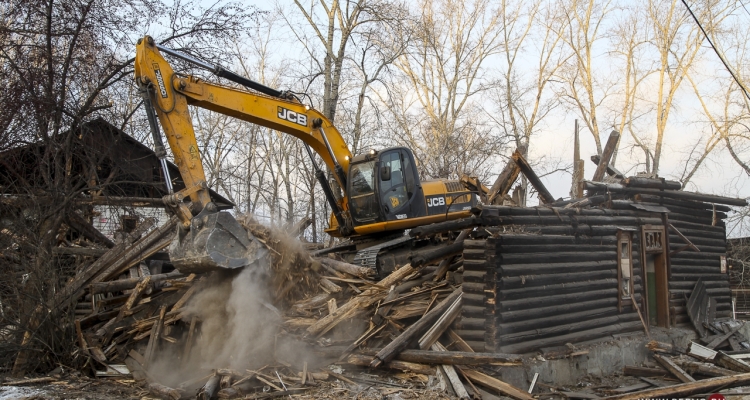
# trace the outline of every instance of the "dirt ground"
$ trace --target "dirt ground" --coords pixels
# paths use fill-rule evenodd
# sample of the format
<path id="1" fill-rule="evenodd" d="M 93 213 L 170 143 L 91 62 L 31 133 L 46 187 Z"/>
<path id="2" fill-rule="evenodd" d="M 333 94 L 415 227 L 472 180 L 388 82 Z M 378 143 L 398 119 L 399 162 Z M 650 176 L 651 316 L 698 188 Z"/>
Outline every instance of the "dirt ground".
<path id="1" fill-rule="evenodd" d="M 0 386 L 0 400 L 34 400 L 39 399 L 96 400 L 157 399 L 149 394 L 147 388 L 141 387 L 133 379 L 123 379 L 107 378 L 95 379 L 87 377 L 67 377 L 48 383 L 23 386 Z M 451 399 L 447 395 L 439 393 L 434 389 L 428 389 L 422 384 L 420 388 L 408 383 L 388 380 L 380 382 L 381 377 L 372 377 L 372 382 L 368 383 L 366 377 L 361 377 L 362 381 L 355 385 L 334 381 L 320 382 L 317 386 L 303 392 L 299 392 L 278 398 L 311 399 L 357 399 L 361 400 L 404 399 L 426 400 L 431 399 Z M 182 398 L 195 398 L 194 393 L 184 393 Z M 7 377 L 0 376 L 0 381 L 10 381 Z"/>
<path id="2" fill-rule="evenodd" d="M 333 379 L 318 383 L 316 387 L 274 398 L 315 399 L 399 400 L 453 399 L 453 397 L 441 392 L 433 382 L 420 383 L 410 379 L 400 379 L 395 375 L 389 376 L 359 373 L 354 384 L 343 382 Z M 147 388 L 141 386 L 131 379 L 115 378 L 102 378 L 96 379 L 83 376 L 68 376 L 49 383 L 24 386 L 0 386 L 0 400 L 34 399 L 98 400 L 111 399 L 115 400 L 136 399 L 157 399 L 149 394 Z M 561 392 L 589 393 L 602 396 L 612 394 L 611 389 L 628 386 L 641 382 L 638 378 L 619 376 L 609 377 L 588 377 L 581 380 L 578 384 L 567 387 L 552 387 L 539 383 L 534 394 L 543 399 L 566 398 Z M 486 392 L 480 388 L 483 400 L 493 400 L 501 398 Z M 195 393 L 186 393 L 181 398 L 195 398 Z M 0 381 L 12 381 L 8 377 L 0 376 Z M 260 392 L 258 397 L 265 397 Z M 669 384 L 675 382 L 663 382 Z"/>

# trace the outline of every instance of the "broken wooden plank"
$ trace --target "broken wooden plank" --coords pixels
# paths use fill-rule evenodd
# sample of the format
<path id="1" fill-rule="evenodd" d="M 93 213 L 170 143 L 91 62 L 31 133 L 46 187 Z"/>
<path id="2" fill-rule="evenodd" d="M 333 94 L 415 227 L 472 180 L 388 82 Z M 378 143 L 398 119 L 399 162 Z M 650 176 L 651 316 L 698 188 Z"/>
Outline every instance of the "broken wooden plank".
<path id="1" fill-rule="evenodd" d="M 376 368 L 384 362 L 390 361 L 400 352 L 405 349 L 414 338 L 426 329 L 446 311 L 462 294 L 462 290 L 460 287 L 456 289 L 446 298 L 416 322 L 405 329 L 403 333 L 382 349 L 375 357 L 370 367 Z"/>
<path id="2" fill-rule="evenodd" d="M 686 372 L 671 360 L 670 358 L 662 356 L 658 354 L 654 354 L 653 358 L 669 371 L 676 377 L 683 382 L 695 382 L 695 379 Z"/>
<path id="3" fill-rule="evenodd" d="M 347 274 L 366 279 L 372 278 L 375 274 L 375 270 L 371 268 L 364 267 L 352 264 L 345 262 L 332 259 L 330 258 L 324 257 L 315 259 L 329 266 L 337 271 L 347 273 Z"/>
<path id="4" fill-rule="evenodd" d="M 701 276 L 696 283 L 688 299 L 686 309 L 687 307 L 687 313 L 692 323 L 700 337 L 706 337 L 707 333 L 706 329 L 703 325 L 704 322 L 711 322 L 709 321 L 704 321 L 707 314 L 708 305 L 707 296 L 703 279 Z"/>
<path id="5" fill-rule="evenodd" d="M 454 391 L 459 399 L 469 399 L 469 395 L 466 389 L 463 385 L 459 378 L 455 368 L 451 365 L 445 364 L 438 367 L 442 369 L 445 375 L 453 388 Z M 444 346 L 437 342 L 436 342 L 431 345 L 431 350 L 438 352 L 443 352 L 447 351 Z"/>
<path id="6" fill-rule="evenodd" d="M 12 381 L 8 382 L 0 383 L 0 386 L 18 386 L 34 384 L 41 383 L 45 383 L 52 382 L 58 380 L 58 378 L 52 377 L 39 377 L 41 378 L 36 378 L 20 380 Z"/>
<path id="7" fill-rule="evenodd" d="M 152 327 L 151 333 L 144 358 L 145 358 L 146 362 L 143 366 L 147 368 L 151 363 L 159 343 L 159 340 L 164 322 L 166 313 L 166 304 L 160 307 L 159 313 L 159 317 Z"/>
<path id="8" fill-rule="evenodd" d="M 619 132 L 613 130 L 610 134 L 603 150 L 602 151 L 601 158 L 598 164 L 594 174 L 591 181 L 598 182 L 603 180 L 606 171 L 612 156 L 617 148 L 617 144 L 619 143 L 620 136 Z"/>
<path id="9" fill-rule="evenodd" d="M 702 360 L 706 360 L 710 361 L 714 359 L 717 353 L 714 349 L 710 349 L 695 342 L 691 342 L 688 347 L 685 353 L 695 358 Z"/>
<path id="10" fill-rule="evenodd" d="M 407 349 L 400 352 L 395 358 L 399 360 L 417 363 L 430 364 L 471 365 L 520 365 L 522 362 L 522 356 L 512 354 L 464 351 L 453 351 L 439 352 L 428 350 Z M 330 346 L 316 349 L 319 354 L 327 356 L 337 356 L 344 347 L 338 346 Z M 362 348 L 358 350 L 359 353 L 372 356 L 376 355 L 381 349 Z"/>
<path id="11" fill-rule="evenodd" d="M 710 364 L 699 362 L 693 361 L 683 360 L 678 362 L 682 367 L 685 371 L 691 374 L 698 374 L 706 376 L 714 377 L 721 376 L 728 376 L 733 375 L 737 372 L 731 370 L 715 366 Z"/>
<path id="12" fill-rule="evenodd" d="M 718 351 L 716 355 L 713 360 L 716 365 L 735 371 L 739 372 L 750 373 L 750 364 L 747 363 L 739 359 L 736 359 L 727 354 L 722 351 Z"/>
<path id="13" fill-rule="evenodd" d="M 472 381 L 497 392 L 497 393 L 519 400 L 534 400 L 533 396 L 526 392 L 502 381 L 477 371 L 464 368 L 460 369 L 466 377 Z"/>
<path id="14" fill-rule="evenodd" d="M 431 348 L 448 327 L 460 313 L 461 307 L 462 294 L 461 294 L 445 312 L 425 334 L 419 339 L 419 349 L 426 349 Z"/>
<path id="15" fill-rule="evenodd" d="M 526 177 L 529 182 L 537 191 L 537 193 L 541 204 L 551 203 L 555 201 L 554 197 L 551 194 L 538 176 L 533 170 L 528 162 L 518 150 L 513 153 L 512 157 Z"/>
<path id="16" fill-rule="evenodd" d="M 743 325 L 744 324 L 740 324 L 730 329 L 732 330 L 728 333 L 721 335 L 713 340 L 704 347 L 706 347 L 710 349 L 714 349 L 720 345 L 725 341 L 731 336 L 735 334 Z"/>
<path id="17" fill-rule="evenodd" d="M 513 158 L 510 158 L 504 168 L 498 176 L 487 194 L 487 204 L 500 205 L 503 199 L 507 194 L 520 173 L 521 169 L 520 168 Z M 514 151 L 522 153 L 525 152 L 525 147 L 519 147 Z"/>
<path id="18" fill-rule="evenodd" d="M 435 372 L 435 367 L 430 365 L 410 362 L 397 360 L 391 360 L 383 365 L 387 368 L 427 375 L 433 375 Z M 346 359 L 347 364 L 362 366 L 369 366 L 373 360 L 372 356 L 357 354 L 351 354 Z"/>
<path id="19" fill-rule="evenodd" d="M 334 313 L 328 315 L 309 327 L 306 332 L 311 335 L 319 336 L 325 333 L 346 319 L 354 315 L 360 310 L 365 308 L 384 298 L 388 292 L 375 288 L 371 288 L 366 290 L 338 308 Z M 410 264 L 406 264 L 392 273 L 387 277 L 377 283 L 377 287 L 384 287 L 389 288 L 415 272 L 415 270 Z"/>
<path id="20" fill-rule="evenodd" d="M 623 369 L 623 375 L 629 376 L 644 377 L 663 377 L 669 375 L 669 372 L 663 369 L 659 368 L 655 368 L 634 366 L 624 366 Z"/>
<path id="21" fill-rule="evenodd" d="M 141 281 L 141 278 L 135 278 L 133 279 L 122 279 L 106 282 L 92 283 L 89 287 L 89 294 L 109 293 L 132 289 Z M 184 276 L 183 274 L 176 270 L 165 274 L 151 275 L 151 283 L 154 284 L 165 280 L 178 278 Z"/>
<path id="22" fill-rule="evenodd" d="M 698 381 L 650 389 L 615 396 L 605 397 L 609 400 L 636 400 L 648 398 L 677 398 L 700 393 L 709 393 L 716 389 L 750 384 L 750 372 L 732 376 L 711 378 Z"/>

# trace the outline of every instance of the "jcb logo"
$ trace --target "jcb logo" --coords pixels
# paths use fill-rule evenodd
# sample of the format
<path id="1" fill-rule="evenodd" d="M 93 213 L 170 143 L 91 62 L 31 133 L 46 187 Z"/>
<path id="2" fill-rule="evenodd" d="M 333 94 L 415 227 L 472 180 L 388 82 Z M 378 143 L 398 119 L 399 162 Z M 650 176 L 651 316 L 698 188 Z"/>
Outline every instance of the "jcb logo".
<path id="1" fill-rule="evenodd" d="M 168 96 L 163 77 L 157 63 L 153 63 L 153 67 L 154 69 L 158 87 L 161 95 L 163 98 L 167 98 Z"/>
<path id="2" fill-rule="evenodd" d="M 278 107 L 278 118 L 292 122 L 303 126 L 307 126 L 307 116 L 284 108 L 282 107 Z"/>
<path id="3" fill-rule="evenodd" d="M 444 206 L 445 204 L 445 198 L 443 197 L 437 197 L 433 198 L 427 199 L 427 203 L 428 207 Z"/>

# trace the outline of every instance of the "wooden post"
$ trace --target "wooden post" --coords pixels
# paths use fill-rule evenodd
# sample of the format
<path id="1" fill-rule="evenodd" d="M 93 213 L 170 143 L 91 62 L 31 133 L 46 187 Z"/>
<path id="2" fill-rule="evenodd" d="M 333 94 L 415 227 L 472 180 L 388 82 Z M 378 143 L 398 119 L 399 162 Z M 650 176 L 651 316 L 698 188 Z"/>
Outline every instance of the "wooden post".
<path id="1" fill-rule="evenodd" d="M 619 132 L 615 131 L 612 131 L 606 144 L 602 152 L 602 155 L 596 170 L 592 179 L 592 181 L 597 182 L 602 181 L 603 178 L 609 164 L 609 162 L 616 149 L 620 136 Z"/>
<path id="2" fill-rule="evenodd" d="M 579 199 L 583 197 L 582 182 L 584 178 L 584 164 L 580 156 L 579 128 L 578 121 L 576 118 L 574 128 L 574 145 L 573 168 L 572 180 L 570 193 L 571 199 Z"/>

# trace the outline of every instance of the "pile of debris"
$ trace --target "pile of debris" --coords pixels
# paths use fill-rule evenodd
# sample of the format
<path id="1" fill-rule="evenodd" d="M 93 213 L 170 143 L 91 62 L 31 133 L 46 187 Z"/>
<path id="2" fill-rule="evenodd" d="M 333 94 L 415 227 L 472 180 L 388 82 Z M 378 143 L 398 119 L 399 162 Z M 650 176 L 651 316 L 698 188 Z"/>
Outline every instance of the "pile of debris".
<path id="1" fill-rule="evenodd" d="M 148 262 L 148 258 L 161 255 L 172 239 L 177 222 L 174 217 L 164 225 L 148 232 L 155 222 L 147 220 L 109 249 L 79 248 L 59 248 L 56 252 L 90 258 L 94 262 L 86 265 L 60 290 L 55 299 L 57 305 L 66 304 L 73 311 L 79 348 L 74 350 L 75 356 L 85 358 L 84 366 L 98 377 L 131 375 L 136 381 L 144 383 L 152 394 L 167 398 L 178 398 L 198 394 L 198 398 L 269 398 L 323 387 L 328 379 L 333 384 L 381 384 L 384 388 L 411 390 L 437 390 L 463 398 L 480 395 L 477 385 L 496 393 L 519 399 L 531 399 L 529 393 L 492 377 L 492 368 L 499 365 L 520 365 L 521 357 L 514 355 L 475 352 L 450 328 L 461 309 L 462 291 L 454 270 L 461 267 L 461 252 L 438 249 L 413 255 L 411 262 L 376 280 L 374 270 L 347 263 L 333 255 L 313 257 L 300 242 L 248 219 L 240 221 L 269 251 L 270 276 L 267 281 L 272 304 L 266 305 L 280 313 L 282 322 L 277 328 L 277 339 L 290 338 L 305 345 L 305 351 L 314 355 L 315 362 L 277 359 L 271 364 L 243 370 L 232 369 L 225 365 L 201 365 L 199 369 L 211 372 L 167 387 L 155 377 L 156 355 L 162 352 L 172 354 L 175 370 L 195 360 L 191 353 L 201 332 L 202 321 L 188 310 L 191 302 L 211 282 L 212 276 L 182 273 L 154 267 L 170 264 Z M 382 373 L 363 377 L 352 371 L 372 371 L 379 367 Z M 21 352 L 16 361 L 17 367 L 27 362 L 28 352 Z M 36 318 L 41 319 L 46 308 L 40 304 Z M 450 238 L 461 242 L 466 234 Z"/>

